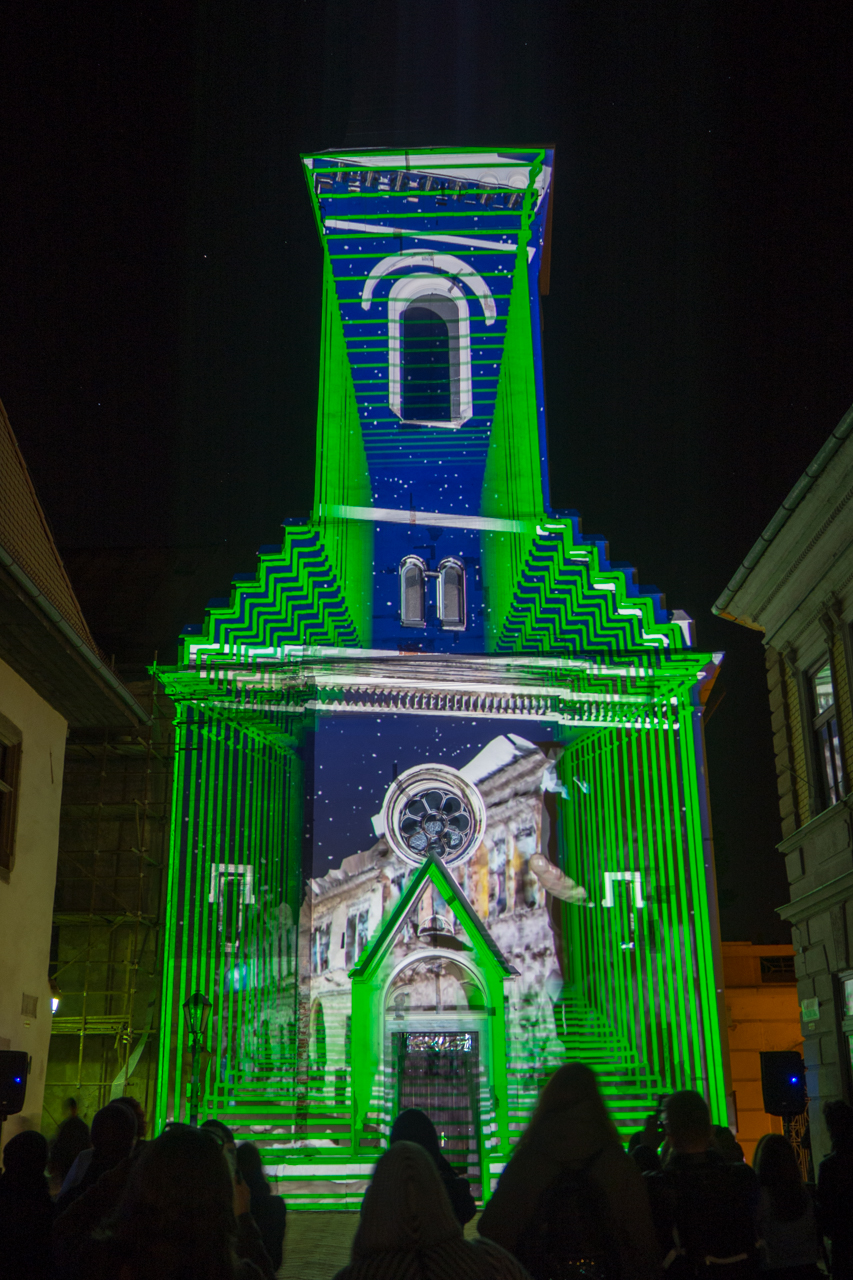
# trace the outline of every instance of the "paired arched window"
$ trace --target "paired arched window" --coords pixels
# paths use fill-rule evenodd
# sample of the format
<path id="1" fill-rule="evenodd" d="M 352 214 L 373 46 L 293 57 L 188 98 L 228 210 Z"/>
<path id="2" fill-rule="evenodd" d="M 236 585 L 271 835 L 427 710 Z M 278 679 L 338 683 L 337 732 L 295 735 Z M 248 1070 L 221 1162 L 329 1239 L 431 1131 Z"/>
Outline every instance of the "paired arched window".
<path id="1" fill-rule="evenodd" d="M 419 556 L 405 556 L 400 565 L 401 621 L 403 626 L 424 628 L 426 624 L 426 594 L 427 578 L 437 579 L 437 608 L 438 620 L 444 630 L 464 630 L 466 626 L 466 607 L 465 570 L 462 562 L 452 558 L 447 558 L 440 562 L 437 571 L 430 571 L 425 563 Z"/>

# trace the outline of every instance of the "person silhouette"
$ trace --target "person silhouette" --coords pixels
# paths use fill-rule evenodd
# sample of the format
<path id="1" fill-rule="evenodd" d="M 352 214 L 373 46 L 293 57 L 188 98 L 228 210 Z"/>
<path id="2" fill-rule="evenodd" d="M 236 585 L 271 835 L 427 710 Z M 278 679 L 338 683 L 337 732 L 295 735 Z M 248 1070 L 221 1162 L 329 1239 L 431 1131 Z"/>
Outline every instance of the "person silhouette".
<path id="1" fill-rule="evenodd" d="M 400 1140 L 413 1142 L 422 1147 L 432 1158 L 449 1198 L 456 1217 L 463 1226 L 476 1215 L 476 1202 L 471 1192 L 468 1180 L 456 1173 L 442 1153 L 436 1128 L 426 1113 L 417 1108 L 409 1108 L 399 1114 L 393 1124 L 389 1139 L 389 1146 Z"/>
<path id="2" fill-rule="evenodd" d="M 49 1151 L 46 1139 L 34 1130 L 24 1130 L 9 1140 L 3 1153 L 4 1171 L 0 1181 L 0 1272 L 5 1280 L 46 1280 L 53 1275 L 50 1232 L 54 1211 L 45 1174 Z"/>

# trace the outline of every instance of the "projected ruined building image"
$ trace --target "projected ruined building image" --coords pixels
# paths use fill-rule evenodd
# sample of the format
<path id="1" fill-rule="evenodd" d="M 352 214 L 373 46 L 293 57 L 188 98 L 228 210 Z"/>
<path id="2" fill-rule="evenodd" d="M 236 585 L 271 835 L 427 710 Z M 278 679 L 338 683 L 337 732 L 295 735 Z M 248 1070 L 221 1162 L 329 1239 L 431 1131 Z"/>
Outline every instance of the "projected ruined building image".
<path id="1" fill-rule="evenodd" d="M 159 1121 L 188 1116 L 191 1063 L 181 1005 L 195 991 L 212 1002 L 200 1089 L 200 1119 L 216 1116 L 261 1145 L 269 1174 L 296 1207 L 355 1207 L 398 1108 L 423 1106 L 480 1197 L 488 1196 L 544 1080 L 561 1061 L 579 1058 L 594 1066 L 622 1131 L 637 1125 L 660 1092 L 696 1086 L 724 1121 L 718 937 L 701 715 L 720 657 L 694 651 L 690 622 L 608 557 L 606 542 L 583 536 L 579 514 L 549 506 L 539 298 L 547 289 L 553 152 L 536 148 L 502 151 L 438 150 L 338 153 L 303 157 L 324 263 L 315 499 L 310 523 L 284 520 L 282 544 L 262 548 L 256 573 L 235 579 L 229 598 L 183 635 L 179 665 L 157 672 L 179 709 L 163 1013 L 158 1089 Z"/>

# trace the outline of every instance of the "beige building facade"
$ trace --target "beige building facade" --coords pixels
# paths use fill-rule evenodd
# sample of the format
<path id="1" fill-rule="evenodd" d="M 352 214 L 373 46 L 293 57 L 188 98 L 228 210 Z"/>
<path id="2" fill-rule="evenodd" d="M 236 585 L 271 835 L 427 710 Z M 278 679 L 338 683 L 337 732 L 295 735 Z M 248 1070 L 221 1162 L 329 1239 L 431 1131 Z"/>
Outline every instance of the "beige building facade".
<path id="1" fill-rule="evenodd" d="M 753 547 L 713 609 L 720 615 L 763 633 L 782 835 L 778 851 L 784 857 L 791 899 L 776 910 L 791 925 L 807 1074 L 812 1152 L 817 1163 L 829 1149 L 821 1112 L 824 1102 L 853 1097 L 853 701 L 853 409 L 842 420 Z"/>
<path id="2" fill-rule="evenodd" d="M 15 775 L 2 800 L 5 821 L 3 862 L 0 866 L 0 973 L 0 1049 L 26 1050 L 31 1060 L 24 1113 L 4 1126 L 6 1130 L 22 1125 L 39 1128 L 51 1026 L 51 994 L 48 979 L 48 967 L 65 745 L 67 721 L 26 683 L 6 662 L 0 661 L 0 740 L 6 760 L 14 754 Z"/>
<path id="3" fill-rule="evenodd" d="M 3 408 L 0 404 L 0 1049 L 26 1052 L 29 1062 L 24 1109 L 4 1123 L 1 1143 L 23 1127 L 40 1128 L 51 1032 L 52 998 L 49 970 L 66 743 L 69 729 L 85 726 L 141 725 L 146 715 L 106 664 L 87 628 Z"/>

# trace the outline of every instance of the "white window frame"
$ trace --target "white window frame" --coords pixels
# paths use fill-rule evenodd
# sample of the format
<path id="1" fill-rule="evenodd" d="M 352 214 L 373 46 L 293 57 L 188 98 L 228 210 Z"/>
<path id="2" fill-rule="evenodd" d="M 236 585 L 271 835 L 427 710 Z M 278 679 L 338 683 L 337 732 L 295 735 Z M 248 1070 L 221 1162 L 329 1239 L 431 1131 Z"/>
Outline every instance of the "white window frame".
<path id="1" fill-rule="evenodd" d="M 243 929 L 244 909 L 246 905 L 255 905 L 255 897 L 253 887 L 254 867 L 250 864 L 233 864 L 213 863 L 211 867 L 211 875 L 208 902 L 218 904 L 217 923 L 219 933 L 225 933 L 225 897 L 223 893 L 223 881 L 234 880 L 239 881 L 239 891 L 236 926 L 236 934 L 234 940 L 225 943 L 226 951 L 235 948 Z"/>
<path id="2" fill-rule="evenodd" d="M 614 882 L 627 882 L 631 891 L 633 908 L 641 909 L 646 905 L 643 897 L 641 872 L 637 871 L 628 871 L 612 872 L 608 871 L 604 873 L 605 895 L 601 905 L 606 908 L 612 908 L 616 905 L 614 895 Z"/>

